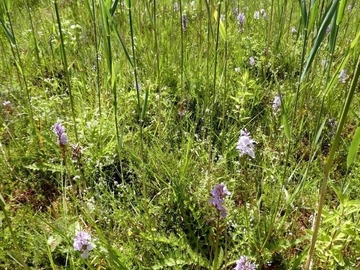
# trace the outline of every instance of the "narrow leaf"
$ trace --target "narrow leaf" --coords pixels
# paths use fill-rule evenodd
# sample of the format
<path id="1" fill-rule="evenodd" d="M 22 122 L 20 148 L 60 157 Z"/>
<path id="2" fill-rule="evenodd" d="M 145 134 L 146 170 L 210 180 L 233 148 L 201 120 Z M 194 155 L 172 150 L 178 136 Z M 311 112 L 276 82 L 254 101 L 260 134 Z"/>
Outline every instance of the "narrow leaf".
<path id="1" fill-rule="evenodd" d="M 5 207 L 5 201 L 2 195 L 0 193 L 0 205 L 3 210 Z"/>
<path id="2" fill-rule="evenodd" d="M 290 140 L 291 139 L 291 135 L 290 128 L 288 123 L 288 119 L 285 112 L 284 114 L 283 112 L 283 117 L 282 117 L 284 129 L 286 137 Z"/>
<path id="3" fill-rule="evenodd" d="M 341 22 L 343 18 L 345 8 L 346 4 L 346 0 L 340 0 L 339 8 L 338 11 L 336 21 L 336 25 L 339 25 Z"/>
<path id="4" fill-rule="evenodd" d="M 113 17 L 114 14 L 118 3 L 119 3 L 119 0 L 115 0 L 112 5 L 110 11 L 111 16 Z"/>
<path id="5" fill-rule="evenodd" d="M 326 120 L 324 120 L 321 126 L 318 131 L 316 136 L 315 141 L 314 143 L 317 144 L 320 138 L 322 132 L 326 123 Z"/>
<path id="6" fill-rule="evenodd" d="M 304 26 L 305 29 L 307 26 L 308 20 L 307 15 L 306 4 L 305 0 L 299 0 L 299 2 L 301 10 L 301 14 L 302 22 Z"/>
<path id="7" fill-rule="evenodd" d="M 305 67 L 301 76 L 301 80 L 302 82 L 306 74 L 309 69 L 322 42 L 326 35 L 326 30 L 337 9 L 338 4 L 339 0 L 335 0 L 330 8 L 327 13 L 324 19 L 323 20 L 319 30 L 313 46 L 308 57 L 306 62 Z"/>
<path id="8" fill-rule="evenodd" d="M 0 21 L 8 38 L 11 42 L 12 44 L 16 44 L 15 38 L 14 37 L 10 30 L 7 28 L 5 23 L 1 18 Z"/>
<path id="9" fill-rule="evenodd" d="M 225 27 L 221 19 L 220 19 L 218 11 L 217 12 L 216 8 L 213 3 L 211 3 L 212 5 L 212 9 L 213 15 L 217 23 L 219 19 L 220 20 L 220 24 L 219 27 L 220 33 L 223 39 L 226 40 L 226 32 Z"/>
<path id="10" fill-rule="evenodd" d="M 358 127 L 355 132 L 353 139 L 350 146 L 347 158 L 347 166 L 350 167 L 354 161 L 359 147 L 360 141 L 360 127 Z"/>
<path id="11" fill-rule="evenodd" d="M 308 29 L 309 32 L 311 32 L 313 28 L 315 21 L 316 18 L 319 13 L 319 5 L 318 0 L 317 0 L 313 2 L 310 8 L 310 16 L 307 29 Z"/>

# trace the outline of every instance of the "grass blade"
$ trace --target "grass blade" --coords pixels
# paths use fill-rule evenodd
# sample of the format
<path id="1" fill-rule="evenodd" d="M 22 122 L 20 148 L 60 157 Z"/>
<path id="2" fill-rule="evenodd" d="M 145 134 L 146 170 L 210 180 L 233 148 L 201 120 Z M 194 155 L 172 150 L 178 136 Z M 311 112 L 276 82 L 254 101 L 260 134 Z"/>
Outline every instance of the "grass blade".
<path id="1" fill-rule="evenodd" d="M 350 146 L 347 158 L 347 167 L 350 167 L 353 163 L 355 159 L 359 147 L 360 141 L 360 127 L 358 127 L 355 132 L 353 139 Z"/>
<path id="2" fill-rule="evenodd" d="M 320 226 L 321 216 L 324 204 L 326 194 L 327 186 L 327 182 L 331 167 L 335 154 L 336 150 L 338 146 L 343 128 L 345 124 L 350 106 L 354 96 L 360 74 L 360 55 L 358 52 L 357 59 L 357 63 L 356 67 L 349 91 L 345 102 L 343 108 L 338 127 L 335 136 L 334 140 L 331 146 L 330 152 L 325 165 L 323 179 L 321 185 L 319 201 L 317 213 L 314 227 L 313 232 L 311 244 L 304 270 L 309 270 L 312 261 L 312 257 L 314 252 L 318 234 Z"/>
<path id="3" fill-rule="evenodd" d="M 330 8 L 327 13 L 324 19 L 323 20 L 319 30 L 313 46 L 306 62 L 300 81 L 303 81 L 311 65 L 320 46 L 322 42 L 326 35 L 326 31 L 329 24 L 331 20 L 334 16 L 336 13 L 339 1 L 340 0 L 335 0 Z"/>

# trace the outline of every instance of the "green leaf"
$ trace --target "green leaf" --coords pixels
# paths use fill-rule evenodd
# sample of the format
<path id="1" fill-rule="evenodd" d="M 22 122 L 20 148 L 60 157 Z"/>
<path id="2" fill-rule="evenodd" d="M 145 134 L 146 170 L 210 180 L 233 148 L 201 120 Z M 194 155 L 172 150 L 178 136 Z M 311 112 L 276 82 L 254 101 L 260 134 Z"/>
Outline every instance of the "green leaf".
<path id="1" fill-rule="evenodd" d="M 5 201 L 2 195 L 0 193 L 0 205 L 2 209 L 5 208 Z"/>
<path id="2" fill-rule="evenodd" d="M 316 0 L 311 4 L 310 11 L 310 17 L 308 23 L 308 27 L 307 27 L 309 32 L 311 32 L 313 28 L 315 21 L 316 18 L 319 13 L 319 5 L 318 0 Z"/>
<path id="3" fill-rule="evenodd" d="M 337 72 L 334 72 L 333 76 L 330 81 L 329 81 L 325 90 L 323 93 L 323 95 L 327 96 L 329 92 L 334 86 L 337 81 L 338 81 L 338 77 L 341 69 L 343 69 L 350 58 L 351 54 L 351 50 L 349 50 L 346 56 L 342 61 L 341 63 L 338 67 L 336 71 Z M 318 96 L 320 96 L 322 92 L 320 91 L 319 90 Z"/>
<path id="4" fill-rule="evenodd" d="M 347 200 L 348 200 L 348 196 L 342 192 L 342 190 L 334 185 L 335 186 L 332 186 L 333 189 L 336 194 L 338 199 L 340 203 L 341 204 L 345 206 L 346 205 L 344 205 Z"/>
<path id="5" fill-rule="evenodd" d="M 283 120 L 282 122 L 283 124 L 286 137 L 290 140 L 291 139 L 291 135 L 290 128 L 288 123 L 288 119 L 285 112 L 283 114 L 282 120 Z"/>
<path id="6" fill-rule="evenodd" d="M 345 264 L 342 253 L 342 246 L 340 245 L 334 245 L 331 250 L 331 252 L 335 260 L 340 266 L 344 266 Z"/>
<path id="7" fill-rule="evenodd" d="M 345 8 L 346 4 L 346 0 L 340 0 L 340 3 L 337 15 L 336 21 L 336 25 L 339 25 L 341 22 L 343 18 Z"/>
<path id="8" fill-rule="evenodd" d="M 322 132 L 326 123 L 326 121 L 325 119 L 318 131 L 315 139 L 315 144 L 316 144 L 318 143 Z"/>
<path id="9" fill-rule="evenodd" d="M 224 259 L 224 251 L 220 246 L 220 249 L 217 261 L 218 265 L 218 269 L 221 269 L 221 266 Z"/>
<path id="10" fill-rule="evenodd" d="M 226 32 L 225 27 L 221 19 L 220 19 L 218 11 L 217 11 L 215 6 L 212 1 L 211 3 L 213 15 L 217 23 L 219 19 L 220 20 L 219 25 L 219 27 L 220 33 L 223 39 L 226 40 Z"/>
<path id="11" fill-rule="evenodd" d="M 110 11 L 111 16 L 113 17 L 117 6 L 119 2 L 119 0 L 115 0 L 112 4 Z"/>
<path id="12" fill-rule="evenodd" d="M 360 141 L 360 127 L 358 127 L 355 132 L 353 139 L 351 143 L 347 157 L 347 167 L 350 167 L 354 161 L 359 147 Z"/>
<path id="13" fill-rule="evenodd" d="M 307 72 L 309 69 L 322 42 L 326 35 L 326 30 L 331 20 L 334 16 L 335 12 L 336 13 L 339 0 L 335 0 L 330 8 L 327 13 L 324 19 L 323 20 L 316 37 L 314 44 L 308 57 L 306 62 L 305 67 L 302 73 L 301 78 L 300 80 L 303 81 Z"/>
<path id="14" fill-rule="evenodd" d="M 8 29 L 5 23 L 1 18 L 0 20 L 1 24 L 3 27 L 4 31 L 5 31 L 8 38 L 13 45 L 17 44 L 16 43 L 15 39 L 13 35 L 10 30 L 11 29 Z"/>
<path id="15" fill-rule="evenodd" d="M 307 14 L 306 5 L 306 1 L 304 0 L 299 0 L 300 7 L 301 9 L 301 13 L 302 23 L 304 24 L 304 28 L 308 27 L 307 26 L 308 21 Z"/>
<path id="16" fill-rule="evenodd" d="M 354 40 L 352 42 L 350 47 L 351 49 L 355 47 L 357 44 L 358 46 L 358 41 L 360 37 L 360 31 L 359 31 L 356 36 Z"/>

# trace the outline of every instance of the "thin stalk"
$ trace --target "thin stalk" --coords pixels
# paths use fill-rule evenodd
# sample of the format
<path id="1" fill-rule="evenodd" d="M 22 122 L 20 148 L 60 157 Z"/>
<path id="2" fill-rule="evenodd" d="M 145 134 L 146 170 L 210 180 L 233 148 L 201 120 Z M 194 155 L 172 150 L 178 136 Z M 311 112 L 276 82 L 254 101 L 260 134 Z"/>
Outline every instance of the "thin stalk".
<path id="1" fill-rule="evenodd" d="M 55 10 L 58 27 L 60 38 L 61 44 L 60 48 L 61 52 L 61 57 L 63 64 L 63 68 L 65 73 L 68 90 L 70 99 L 70 103 L 72 115 L 72 117 L 74 125 L 75 137 L 77 142 L 79 142 L 78 137 L 75 108 L 73 95 L 72 93 L 72 89 L 70 81 L 70 76 L 68 64 L 66 55 L 64 39 L 63 37 L 61 23 L 60 17 L 58 9 L 57 0 L 55 0 L 54 3 Z"/>
<path id="2" fill-rule="evenodd" d="M 181 86 L 180 93 L 180 102 L 183 103 L 184 101 L 185 92 L 184 71 L 184 35 L 185 27 L 185 22 L 183 22 L 182 5 L 182 1 L 180 0 L 179 3 L 179 8 L 180 14 L 179 12 L 180 24 L 180 40 L 181 38 L 180 45 L 181 49 L 180 50 L 180 72 L 181 76 L 180 81 Z M 182 118 L 181 116 L 180 121 L 181 139 L 183 144 L 184 138 L 185 140 L 184 135 L 183 123 L 184 125 L 183 116 Z"/>
<path id="3" fill-rule="evenodd" d="M 285 181 L 287 174 L 287 173 L 289 166 L 286 165 L 288 164 L 290 157 L 291 153 L 291 149 L 292 145 L 290 140 L 288 142 L 285 159 L 284 164 L 284 169 L 282 173 L 281 182 L 281 190 L 279 191 L 277 199 L 275 203 L 275 207 L 272 207 L 271 210 L 270 220 L 270 224 L 267 235 L 266 234 L 265 240 L 264 240 L 260 250 L 260 254 L 261 254 L 263 249 L 264 249 L 266 244 L 270 238 L 270 237 L 273 232 L 273 228 L 275 224 L 275 220 L 278 213 L 278 211 L 282 196 L 282 190 L 285 186 Z M 281 112 L 282 114 L 286 113 L 284 103 L 282 99 L 280 92 L 278 88 L 278 92 L 280 96 L 281 100 Z"/>
<path id="4" fill-rule="evenodd" d="M 37 61 L 38 65 L 41 66 L 41 61 L 40 57 L 39 48 L 36 37 L 35 32 L 35 30 L 32 18 L 31 9 L 29 6 L 28 2 L 26 0 L 26 6 L 28 13 L 30 21 L 32 33 L 34 42 L 35 50 L 35 54 Z"/>
<path id="5" fill-rule="evenodd" d="M 218 10 L 217 27 L 217 31 L 215 48 L 215 52 L 214 67 L 213 87 L 212 98 L 212 105 L 214 106 L 216 98 L 216 83 L 217 65 L 218 55 L 219 39 L 220 27 L 219 29 L 220 23 L 220 17 L 221 5 L 222 1 L 220 1 L 218 5 Z"/>
<path id="6" fill-rule="evenodd" d="M 180 64 L 181 82 L 181 96 L 183 99 L 184 93 L 184 32 L 182 8 L 182 2 L 181 0 L 179 2 L 180 18 L 180 22 L 181 46 L 181 54 L 180 59 L 181 63 Z"/>
<path id="7" fill-rule="evenodd" d="M 341 133 L 346 120 L 349 109 L 355 92 L 357 88 L 357 84 L 360 74 L 360 53 L 358 56 L 357 65 L 355 70 L 353 79 L 343 109 L 333 143 L 332 144 L 329 155 L 326 161 L 324 169 L 324 173 L 320 191 L 319 203 L 313 232 L 311 244 L 304 270 L 309 270 L 311 264 L 319 229 L 320 227 L 320 223 L 327 187 L 327 181 L 336 150 L 339 143 L 341 137 Z"/>
<path id="8" fill-rule="evenodd" d="M 32 126 L 34 132 L 37 133 L 39 140 L 40 143 L 41 141 L 39 137 L 40 135 L 38 134 L 34 120 L 32 107 L 31 104 L 31 97 L 30 90 L 28 86 L 25 74 L 24 66 L 22 61 L 21 58 L 18 45 L 16 39 L 13 27 L 12 22 L 6 1 L 4 0 L 3 0 L 3 4 L 5 9 L 6 16 L 7 16 L 10 28 L 9 30 L 5 25 L 5 23 L 2 19 L 1 22 L 2 24 L 9 40 L 11 48 L 15 61 L 18 61 L 17 66 L 16 64 L 17 69 L 17 73 L 18 79 L 20 86 L 22 89 L 25 87 L 26 96 L 27 96 L 29 115 L 30 115 L 30 122 Z M 24 87 L 22 83 L 22 81 L 24 83 Z"/>
<path id="9" fill-rule="evenodd" d="M 223 111 L 222 118 L 222 131 L 224 134 L 225 130 L 225 121 L 226 107 L 228 88 L 227 72 L 228 52 L 228 41 L 226 37 L 225 44 L 224 63 L 224 84 L 223 99 L 222 97 L 223 102 L 223 106 L 222 111 Z M 228 12 L 229 1 L 225 1 L 225 16 L 227 16 Z M 225 31 L 227 34 L 228 26 L 228 20 L 226 17 L 225 22 Z M 223 140 L 223 147 L 225 143 L 225 140 Z"/>
<path id="10" fill-rule="evenodd" d="M 137 69 L 137 64 L 135 52 L 134 32 L 133 30 L 132 9 L 131 0 L 128 1 L 129 7 L 129 19 L 130 27 L 131 43 L 133 59 L 133 67 L 134 71 L 135 85 L 137 97 L 137 108 L 140 133 L 139 135 L 140 151 L 140 157 L 142 161 L 143 159 L 143 121 L 144 119 L 142 118 L 143 114 L 141 108 L 141 104 L 140 97 L 138 80 Z"/>
<path id="11" fill-rule="evenodd" d="M 158 123 L 159 137 L 160 142 L 161 140 L 161 130 L 160 126 L 161 124 L 161 107 L 162 103 L 161 98 L 161 88 L 159 87 L 160 73 L 160 69 L 159 50 L 158 34 L 157 27 L 157 9 L 156 0 L 154 0 L 153 7 L 153 20 L 154 30 L 153 28 L 154 34 L 155 43 L 156 61 L 156 87 L 159 95 L 158 102 L 158 112 L 157 110 L 158 116 Z"/>
<path id="12" fill-rule="evenodd" d="M 210 65 L 211 49 L 211 45 L 210 40 L 212 32 L 211 21 L 211 16 L 210 5 L 208 1 L 205 1 L 207 9 L 208 17 L 207 39 L 207 47 L 206 66 L 206 78 L 210 78 Z M 206 82 L 205 91 L 205 95 L 204 105 L 205 109 L 204 113 L 206 113 L 206 109 L 208 109 L 209 105 L 209 99 L 210 99 L 209 95 L 208 86 L 208 82 Z M 203 129 L 203 140 L 205 140 L 207 131 L 206 130 L 206 125 Z M 208 172 L 209 170 L 211 168 L 208 168 Z"/>
<path id="13" fill-rule="evenodd" d="M 101 98 L 100 81 L 100 73 L 99 60 L 99 56 L 98 35 L 97 30 L 95 2 L 96 1 L 92 0 L 92 11 L 91 15 L 93 27 L 94 35 L 94 43 L 96 55 L 95 54 L 96 74 L 96 88 L 98 100 L 99 119 L 100 118 L 101 120 L 102 114 Z M 102 129 L 103 121 L 100 121 L 99 130 L 99 135 L 101 138 L 102 134 Z M 101 151 L 102 145 L 103 144 L 99 142 L 102 140 L 99 140 L 98 146 Z"/>
<path id="14" fill-rule="evenodd" d="M 118 123 L 118 104 L 117 100 L 116 81 L 116 76 L 114 70 L 111 43 L 111 36 L 110 23 L 112 16 L 108 10 L 109 6 L 101 5 L 102 17 L 102 21 L 104 29 L 103 37 L 104 39 L 104 48 L 108 71 L 109 72 L 110 86 L 113 96 L 114 119 L 115 128 L 116 134 L 117 146 L 117 150 L 119 158 L 120 159 L 121 140 L 120 139 Z"/>
<path id="15" fill-rule="evenodd" d="M 217 72 L 218 52 L 219 43 L 220 23 L 220 14 L 222 1 L 220 1 L 218 5 L 217 16 L 218 16 L 217 21 L 217 25 L 216 40 L 215 49 L 214 68 L 213 81 L 212 102 L 212 109 L 210 110 L 209 117 L 209 133 L 208 152 L 209 156 L 208 159 L 209 163 L 208 168 L 210 169 L 211 164 L 212 160 L 212 140 L 214 123 L 213 123 L 215 107 L 216 95 L 216 86 Z"/>
<path id="16" fill-rule="evenodd" d="M 267 38 L 267 42 L 265 54 L 265 61 L 263 69 L 263 75 L 264 79 L 266 79 L 266 75 L 268 60 L 269 51 L 271 35 L 272 25 L 273 20 L 274 6 L 274 0 L 271 0 L 271 5 L 270 20 L 269 25 Z"/>
<path id="17" fill-rule="evenodd" d="M 216 270 L 218 269 L 219 247 L 219 238 L 221 230 L 220 223 L 220 212 L 218 211 L 217 217 L 216 228 L 215 245 L 214 254 L 214 258 L 213 269 Z"/>
<path id="18" fill-rule="evenodd" d="M 98 43 L 97 30 L 96 17 L 95 2 L 96 1 L 92 0 L 92 19 L 94 34 L 94 42 L 96 53 L 96 86 L 98 98 L 98 101 L 99 114 L 100 118 L 102 114 L 101 105 L 101 99 L 100 82 L 100 78 L 99 59 L 99 50 Z M 100 132 L 101 134 L 101 129 Z"/>
<path id="19" fill-rule="evenodd" d="M 101 118 L 102 113 L 101 104 L 101 98 L 100 83 L 100 79 L 99 58 L 99 54 L 98 37 L 96 19 L 95 1 L 93 0 L 91 2 L 91 8 L 90 5 L 89 0 L 86 0 L 85 3 L 90 14 L 93 29 L 94 39 L 93 39 L 95 50 L 95 58 L 96 78 L 96 82 L 95 84 L 97 93 L 98 103 L 99 117 Z M 101 134 L 102 126 L 102 121 L 100 121 L 100 129 L 99 133 Z M 99 142 L 98 147 L 101 149 L 102 146 L 99 139 Z"/>

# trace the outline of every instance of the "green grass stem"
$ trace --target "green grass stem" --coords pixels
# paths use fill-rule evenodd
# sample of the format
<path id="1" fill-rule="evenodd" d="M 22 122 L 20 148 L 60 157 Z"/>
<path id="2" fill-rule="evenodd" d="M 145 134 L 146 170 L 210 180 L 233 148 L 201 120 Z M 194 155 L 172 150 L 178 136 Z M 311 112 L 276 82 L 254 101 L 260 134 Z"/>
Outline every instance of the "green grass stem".
<path id="1" fill-rule="evenodd" d="M 64 39 L 62 29 L 61 21 L 58 8 L 57 0 L 54 1 L 54 5 L 56 16 L 57 24 L 59 32 L 61 47 L 60 45 L 61 56 L 63 67 L 64 72 L 65 74 L 67 87 L 68 89 L 70 100 L 70 104 L 73 123 L 73 125 L 75 136 L 77 142 L 79 141 L 78 136 L 76 117 L 76 113 L 75 106 L 74 97 L 72 91 L 72 87 L 70 77 L 70 73 L 66 55 Z"/>
<path id="2" fill-rule="evenodd" d="M 357 88 L 357 85 L 360 74 L 360 55 L 358 52 L 356 67 L 349 91 L 343 106 L 343 109 L 340 118 L 338 127 L 333 141 L 331 146 L 329 155 L 327 158 L 324 168 L 324 172 L 320 190 L 318 208 L 315 221 L 312 238 L 311 244 L 308 255 L 305 265 L 304 269 L 306 270 L 310 269 L 311 264 L 317 238 L 320 226 L 321 216 L 324 205 L 327 187 L 327 182 L 333 161 L 338 145 L 340 141 L 341 135 L 354 95 Z"/>

